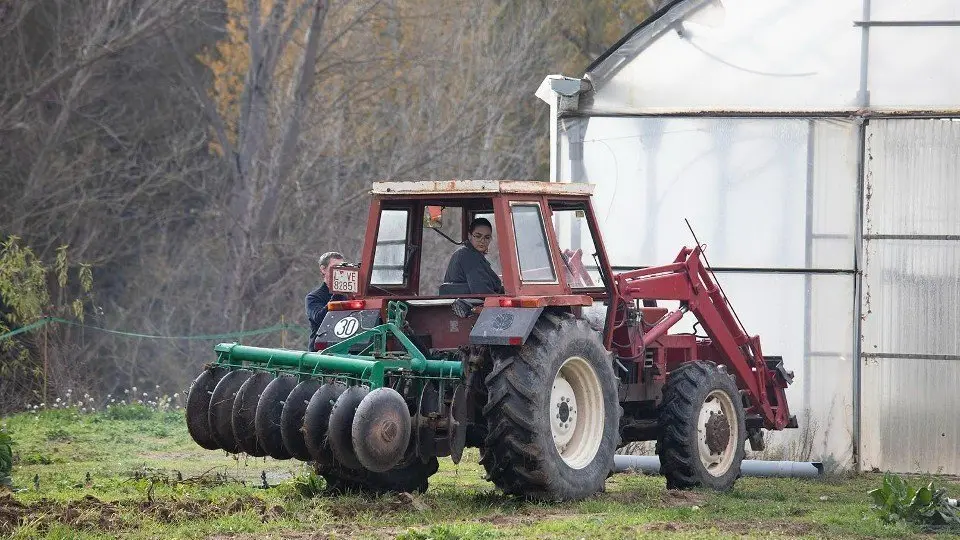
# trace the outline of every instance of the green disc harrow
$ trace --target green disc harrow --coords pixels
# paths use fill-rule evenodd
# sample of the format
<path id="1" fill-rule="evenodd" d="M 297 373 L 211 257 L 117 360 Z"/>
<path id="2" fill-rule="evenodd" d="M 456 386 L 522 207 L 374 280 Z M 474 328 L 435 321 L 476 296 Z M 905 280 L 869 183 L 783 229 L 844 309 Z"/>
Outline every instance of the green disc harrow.
<path id="1" fill-rule="evenodd" d="M 281 459 L 295 458 L 316 463 L 321 470 L 344 472 L 340 476 L 370 481 L 371 475 L 396 469 L 400 475 L 409 471 L 412 462 L 449 454 L 459 455 L 462 450 L 465 424 L 462 418 L 463 364 L 458 360 L 428 357 L 402 332 L 408 305 L 394 300 L 387 305 L 387 321 L 316 353 L 229 343 L 215 345 L 217 357 L 192 384 L 187 403 L 187 425 L 192 438 L 203 448 Z"/>

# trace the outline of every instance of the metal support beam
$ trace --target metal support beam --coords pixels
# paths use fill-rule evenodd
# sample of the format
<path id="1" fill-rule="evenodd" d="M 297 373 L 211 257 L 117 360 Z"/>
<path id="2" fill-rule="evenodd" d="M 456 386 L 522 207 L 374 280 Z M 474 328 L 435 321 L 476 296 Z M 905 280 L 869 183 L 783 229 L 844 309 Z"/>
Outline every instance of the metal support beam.
<path id="1" fill-rule="evenodd" d="M 880 21 L 864 20 L 862 21 L 854 21 L 854 26 L 866 28 L 873 27 L 955 27 L 960 26 L 960 21 L 956 20 L 894 20 Z"/>
<path id="2" fill-rule="evenodd" d="M 853 392 L 852 445 L 854 465 L 859 471 L 862 463 L 861 435 L 862 395 L 862 333 L 863 329 L 862 318 L 862 263 L 864 257 L 865 188 L 867 174 L 866 155 L 866 131 L 868 122 L 864 119 L 858 128 L 857 181 L 857 207 L 855 215 L 854 270 L 853 327 Z"/>
<path id="3" fill-rule="evenodd" d="M 815 191 L 814 187 L 816 154 L 815 149 L 816 136 L 815 138 L 816 120 L 810 119 L 807 123 L 807 141 L 805 201 L 805 231 L 804 254 L 804 267 L 809 268 L 813 267 L 814 201 Z M 809 417 L 811 408 L 811 358 L 809 354 L 812 347 L 812 287 L 813 277 L 811 273 L 804 272 L 804 311 L 803 334 L 803 400 L 802 411 L 804 415 Z"/>

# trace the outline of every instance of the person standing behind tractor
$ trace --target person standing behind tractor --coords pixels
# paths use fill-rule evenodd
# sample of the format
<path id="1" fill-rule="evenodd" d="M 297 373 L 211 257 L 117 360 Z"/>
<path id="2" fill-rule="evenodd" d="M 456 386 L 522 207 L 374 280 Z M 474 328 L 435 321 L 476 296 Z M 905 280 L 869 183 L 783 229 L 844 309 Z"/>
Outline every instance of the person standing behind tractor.
<path id="1" fill-rule="evenodd" d="M 482 218 L 475 218 L 470 224 L 468 231 L 468 241 L 451 256 L 443 281 L 445 285 L 449 285 L 458 290 L 453 294 L 476 294 L 503 293 L 503 287 L 499 276 L 495 273 L 486 257 L 492 238 L 492 227 L 489 220 Z"/>
<path id="2" fill-rule="evenodd" d="M 338 252 L 332 251 L 323 254 L 318 261 L 322 280 L 322 284 L 305 297 L 305 304 L 306 314 L 311 326 L 311 330 L 308 347 L 308 351 L 314 352 L 316 334 L 327 312 L 327 304 L 331 301 L 345 300 L 345 296 L 331 293 L 327 284 L 330 278 L 330 273 L 332 268 L 343 263 L 344 257 Z"/>

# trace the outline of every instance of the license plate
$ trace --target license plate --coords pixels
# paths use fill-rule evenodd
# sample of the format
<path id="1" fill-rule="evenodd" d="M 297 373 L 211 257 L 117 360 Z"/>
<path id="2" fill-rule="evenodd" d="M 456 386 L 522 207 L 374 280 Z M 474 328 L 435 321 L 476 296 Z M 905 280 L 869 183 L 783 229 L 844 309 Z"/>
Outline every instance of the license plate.
<path id="1" fill-rule="evenodd" d="M 332 292 L 337 293 L 359 293 L 359 273 L 357 269 L 345 268 L 334 268 L 332 271 Z"/>

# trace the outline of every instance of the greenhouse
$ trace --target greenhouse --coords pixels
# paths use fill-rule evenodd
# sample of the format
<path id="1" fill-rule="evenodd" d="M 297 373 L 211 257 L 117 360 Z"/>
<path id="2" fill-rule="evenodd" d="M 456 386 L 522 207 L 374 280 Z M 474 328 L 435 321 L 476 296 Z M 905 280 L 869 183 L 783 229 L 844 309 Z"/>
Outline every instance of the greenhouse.
<path id="1" fill-rule="evenodd" d="M 796 376 L 787 396 L 801 426 L 771 439 L 785 459 L 821 459 L 864 470 L 960 473 L 960 212 L 960 63 L 950 57 L 960 49 L 960 3 L 953 0 L 683 0 L 670 2 L 592 63 L 581 77 L 548 76 L 537 93 L 551 108 L 551 181 L 595 183 L 595 203 L 612 263 L 623 269 L 668 263 L 696 234 L 736 311 L 749 332 L 760 336 L 766 354 L 781 356 Z"/>

